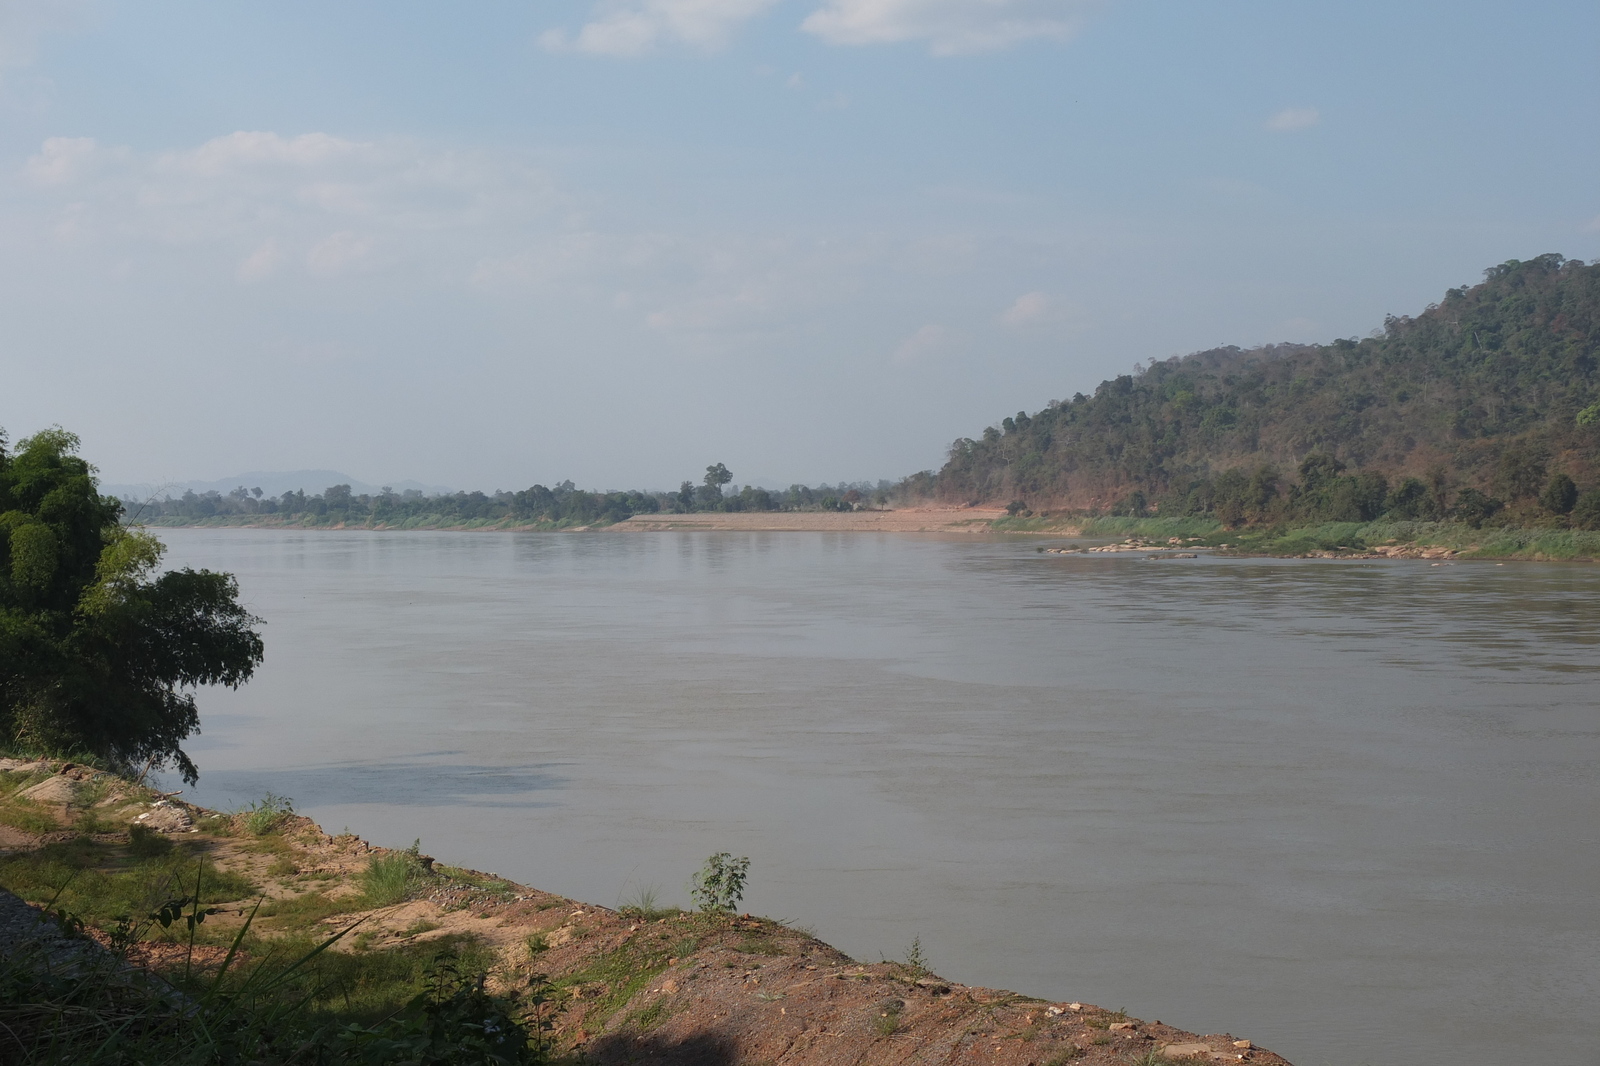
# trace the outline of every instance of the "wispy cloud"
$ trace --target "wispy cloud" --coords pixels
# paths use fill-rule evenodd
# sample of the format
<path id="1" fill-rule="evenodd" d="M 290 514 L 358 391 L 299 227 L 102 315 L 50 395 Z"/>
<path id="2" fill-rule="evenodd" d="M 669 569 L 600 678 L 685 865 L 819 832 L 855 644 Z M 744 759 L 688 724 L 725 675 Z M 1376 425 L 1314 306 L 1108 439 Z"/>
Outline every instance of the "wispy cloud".
<path id="1" fill-rule="evenodd" d="M 1269 117 L 1264 124 L 1267 129 L 1276 132 L 1293 132 L 1313 127 L 1320 124 L 1321 118 L 1319 111 L 1313 107 L 1291 107 L 1282 109 Z"/>
<path id="2" fill-rule="evenodd" d="M 43 186 L 62 185 L 82 176 L 96 159 L 97 145 L 93 138 L 52 137 L 43 142 L 38 152 L 26 162 L 26 173 L 35 184 Z"/>
<path id="3" fill-rule="evenodd" d="M 1035 291 L 1020 295 L 999 317 L 1003 324 L 1014 327 L 1030 325 L 1047 317 L 1052 309 L 1052 301 L 1044 293 Z"/>
<path id="4" fill-rule="evenodd" d="M 891 357 L 892 362 L 901 365 L 913 364 L 939 352 L 949 346 L 954 338 L 952 331 L 943 325 L 930 323 L 922 326 L 898 345 Z"/>
<path id="5" fill-rule="evenodd" d="M 645 0 L 634 3 L 604 5 L 573 35 L 557 28 L 547 31 L 539 37 L 540 44 L 549 51 L 568 51 L 623 57 L 641 55 L 670 44 L 682 44 L 710 51 L 725 46 L 737 28 L 771 7 L 777 0 Z"/>
<path id="6" fill-rule="evenodd" d="M 387 235 L 385 243 L 413 246 L 418 256 L 443 233 L 482 235 L 548 215 L 563 203 L 548 177 L 506 155 L 455 152 L 406 141 L 361 142 L 319 133 L 290 136 L 243 130 L 179 150 L 143 154 L 84 138 L 50 137 L 24 165 L 22 176 L 42 219 L 55 218 L 60 237 L 219 249 L 240 281 L 259 281 L 298 259 L 313 275 L 332 276 L 371 259 L 376 234 Z"/>
<path id="7" fill-rule="evenodd" d="M 825 0 L 824 4 L 805 19 L 801 28 L 831 44 L 854 46 L 925 41 L 934 55 L 949 55 L 997 50 L 1030 39 L 1066 40 L 1076 32 L 1082 14 L 1097 5 L 1090 0 Z"/>

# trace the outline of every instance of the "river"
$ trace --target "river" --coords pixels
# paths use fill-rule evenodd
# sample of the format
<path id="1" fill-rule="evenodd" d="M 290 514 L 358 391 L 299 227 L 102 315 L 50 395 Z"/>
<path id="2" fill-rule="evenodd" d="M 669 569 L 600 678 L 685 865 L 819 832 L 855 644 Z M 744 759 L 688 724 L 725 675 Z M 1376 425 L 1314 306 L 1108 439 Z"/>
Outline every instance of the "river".
<path id="1" fill-rule="evenodd" d="M 687 903 L 687 878 L 713 850 L 751 857 L 746 909 L 796 922 L 858 958 L 903 957 L 914 937 L 943 977 L 1118 1008 L 1200 1032 L 1233 1031 L 1306 1066 L 1460 1066 L 1464 1063 L 1593 1061 L 1600 1041 L 1600 567 L 1552 564 L 1196 559 L 1039 555 L 1042 539 L 805 533 L 502 534 L 164 530 L 171 564 L 230 570 L 266 626 L 267 661 L 247 687 L 201 694 L 203 733 L 187 747 L 203 771 L 196 802 L 232 808 L 272 790 L 324 825 L 482 869 L 591 902 L 615 905 L 654 885 L 663 901 Z"/>

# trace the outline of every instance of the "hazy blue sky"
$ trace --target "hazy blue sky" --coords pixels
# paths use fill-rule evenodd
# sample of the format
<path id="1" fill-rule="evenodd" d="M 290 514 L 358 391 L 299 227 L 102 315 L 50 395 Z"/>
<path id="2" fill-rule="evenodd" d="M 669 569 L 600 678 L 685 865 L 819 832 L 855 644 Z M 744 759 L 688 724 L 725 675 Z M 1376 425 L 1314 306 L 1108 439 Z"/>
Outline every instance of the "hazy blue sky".
<path id="1" fill-rule="evenodd" d="M 893 477 L 939 464 L 950 440 L 1154 358 L 1213 346 L 1366 334 L 1388 313 L 1412 313 L 1495 262 L 1550 252 L 1600 258 L 1600 3 L 1572 2 L 1169 2 L 1049 0 L 628 0 L 472 3 L 0 1 L 0 422 L 14 437 L 56 422 L 78 432 L 108 481 L 222 477 L 243 469 L 341 468 L 358 477 L 505 489 L 570 477 L 590 487 L 668 487 L 722 460 L 745 482 Z"/>

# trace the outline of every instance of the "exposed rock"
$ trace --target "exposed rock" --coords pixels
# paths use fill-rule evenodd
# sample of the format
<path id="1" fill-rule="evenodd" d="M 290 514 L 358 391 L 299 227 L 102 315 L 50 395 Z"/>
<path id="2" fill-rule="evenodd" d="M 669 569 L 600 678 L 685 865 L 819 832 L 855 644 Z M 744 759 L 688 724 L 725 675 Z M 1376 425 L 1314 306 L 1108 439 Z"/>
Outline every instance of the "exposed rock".
<path id="1" fill-rule="evenodd" d="M 1198 1055 L 1210 1055 L 1214 1051 L 1209 1044 L 1195 1042 L 1166 1044 L 1160 1048 L 1160 1053 L 1171 1058 L 1179 1058 L 1192 1057 Z"/>
<path id="2" fill-rule="evenodd" d="M 38 803 L 71 805 L 78 802 L 83 793 L 82 784 L 76 779 L 65 774 L 58 774 L 20 792 L 20 796 Z"/>
<path id="3" fill-rule="evenodd" d="M 158 803 L 149 811 L 140 815 L 133 821 L 137 824 L 165 833 L 188 832 L 193 826 L 192 818 L 185 809 L 169 802 L 163 801 Z"/>

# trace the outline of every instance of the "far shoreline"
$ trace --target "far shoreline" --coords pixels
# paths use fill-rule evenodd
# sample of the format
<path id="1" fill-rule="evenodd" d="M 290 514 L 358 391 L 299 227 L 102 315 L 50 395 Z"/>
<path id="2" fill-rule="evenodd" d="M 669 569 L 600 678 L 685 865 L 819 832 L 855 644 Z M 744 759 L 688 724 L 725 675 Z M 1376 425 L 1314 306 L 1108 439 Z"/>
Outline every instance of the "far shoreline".
<path id="1" fill-rule="evenodd" d="M 1472 527 L 1457 523 L 1408 521 L 1330 522 L 1294 527 L 1245 527 L 1229 530 L 1215 519 L 1184 517 L 1013 516 L 996 507 L 927 507 L 890 510 L 660 513 L 634 515 L 621 522 L 591 525 L 487 520 L 452 523 L 315 522 L 274 520 L 276 516 L 232 516 L 181 522 L 163 521 L 147 524 L 154 531 L 173 529 L 249 529 L 330 532 L 553 532 L 582 533 L 721 532 L 931 534 L 964 537 L 999 535 L 1072 538 L 1121 543 L 1130 551 L 1167 551 L 1177 544 L 1200 547 L 1232 557 L 1371 559 L 1417 558 L 1485 561 L 1600 562 L 1600 532 L 1560 528 Z"/>

